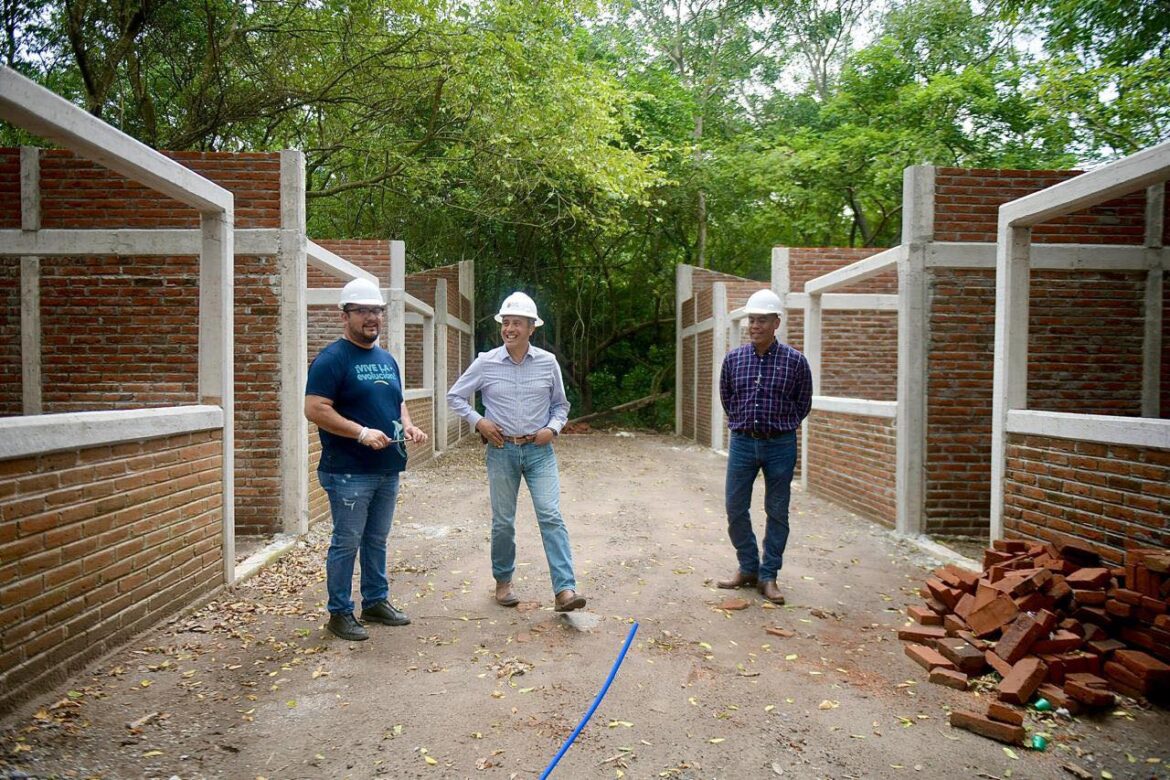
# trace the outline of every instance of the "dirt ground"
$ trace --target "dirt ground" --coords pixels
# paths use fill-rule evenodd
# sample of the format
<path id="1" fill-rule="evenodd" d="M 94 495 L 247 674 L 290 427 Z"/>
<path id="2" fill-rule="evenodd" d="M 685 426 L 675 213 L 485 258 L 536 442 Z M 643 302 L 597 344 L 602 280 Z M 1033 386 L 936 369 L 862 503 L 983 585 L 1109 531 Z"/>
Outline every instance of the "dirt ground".
<path id="1" fill-rule="evenodd" d="M 391 599 L 414 619 L 407 627 L 370 626 L 371 640 L 348 644 L 325 633 L 323 563 L 328 527 L 319 526 L 291 553 L 209 604 L 158 627 L 3 722 L 0 778 L 96 777 L 101 778 L 529 778 L 539 776 L 592 703 L 634 622 L 638 633 L 607 696 L 552 775 L 561 778 L 1069 778 L 1072 764 L 1099 778 L 1170 778 L 1170 713 L 1128 701 L 1102 714 L 1069 720 L 1030 712 L 1026 725 L 1050 739 L 1048 751 L 1011 748 L 946 725 L 950 708 L 981 708 L 987 695 L 928 684 L 923 670 L 906 658 L 895 634 L 927 570 L 938 563 L 888 531 L 795 490 L 792 534 L 780 580 L 789 604 L 775 609 L 752 591 L 719 591 L 711 580 L 735 569 L 722 512 L 723 456 L 673 437 L 609 432 L 560 438 L 563 510 L 570 528 L 580 585 L 590 601 L 585 611 L 564 617 L 553 612 L 551 586 L 526 490 L 518 523 L 520 608 L 502 609 L 491 601 L 487 493 L 480 448 L 465 446 L 406 476 L 391 539 Z M 720 608 L 735 596 L 750 602 L 745 610 Z"/>

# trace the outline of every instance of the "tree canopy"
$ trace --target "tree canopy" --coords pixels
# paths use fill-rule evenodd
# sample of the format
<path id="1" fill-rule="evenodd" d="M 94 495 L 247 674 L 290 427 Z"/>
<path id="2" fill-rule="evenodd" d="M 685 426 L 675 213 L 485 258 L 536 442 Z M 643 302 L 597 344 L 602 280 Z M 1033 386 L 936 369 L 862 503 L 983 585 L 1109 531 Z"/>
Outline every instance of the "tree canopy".
<path id="1" fill-rule="evenodd" d="M 899 0 L 879 6 L 860 0 L 597 0 L 200 0 L 30 0 L 2 4 L 5 62 L 149 145 L 164 149 L 245 150 L 302 149 L 306 154 L 310 233 L 321 238 L 404 238 L 412 270 L 476 259 L 480 325 L 513 288 L 533 293 L 548 324 L 537 337 L 561 358 L 577 411 L 584 413 L 671 387 L 674 271 L 683 262 L 765 280 L 772 245 L 888 246 L 898 241 L 902 170 L 912 164 L 1038 168 L 1090 164 L 1123 156 L 1170 137 L 1170 6 L 1156 0 L 998 0 Z M 649 424 L 670 419 L 666 405 L 647 414 Z M 24 140 L 13 128 L 0 128 L 9 144 Z"/>

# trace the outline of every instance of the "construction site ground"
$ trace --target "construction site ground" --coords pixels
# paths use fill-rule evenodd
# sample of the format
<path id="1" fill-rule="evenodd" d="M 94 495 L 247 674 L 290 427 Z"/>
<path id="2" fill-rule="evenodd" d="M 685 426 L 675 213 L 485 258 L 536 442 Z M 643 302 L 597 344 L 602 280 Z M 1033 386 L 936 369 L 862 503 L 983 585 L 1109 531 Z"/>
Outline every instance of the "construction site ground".
<path id="1" fill-rule="evenodd" d="M 596 431 L 558 439 L 562 499 L 586 610 L 566 615 L 554 613 L 548 572 L 527 491 L 522 488 L 518 521 L 517 609 L 495 605 L 488 552 L 490 518 L 481 447 L 467 443 L 406 474 L 390 541 L 391 599 L 414 619 L 405 627 L 370 626 L 370 641 L 343 642 L 324 631 L 326 522 L 254 576 L 123 646 L 3 721 L 0 778 L 526 778 L 539 777 L 597 695 L 634 623 L 638 631 L 607 695 L 551 776 L 559 778 L 1067 778 L 1170 778 L 1170 711 L 1126 699 L 1102 712 L 1069 718 L 1029 711 L 1025 724 L 1048 740 L 1046 751 L 1009 746 L 947 726 L 950 709 L 983 710 L 994 693 L 994 676 L 978 680 L 967 692 L 930 684 L 895 635 L 937 558 L 889 530 L 793 488 L 790 540 L 779 582 L 788 604 L 774 608 L 753 591 L 718 591 L 713 582 L 736 569 L 722 511 L 725 457 L 680 438 L 637 432 Z M 763 507 L 760 481 L 753 507 Z"/>

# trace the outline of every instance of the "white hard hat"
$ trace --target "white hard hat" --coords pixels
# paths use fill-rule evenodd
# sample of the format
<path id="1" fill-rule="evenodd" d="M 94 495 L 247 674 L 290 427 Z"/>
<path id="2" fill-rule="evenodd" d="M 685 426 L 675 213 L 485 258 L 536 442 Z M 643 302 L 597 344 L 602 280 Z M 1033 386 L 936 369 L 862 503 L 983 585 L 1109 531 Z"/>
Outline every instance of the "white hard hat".
<path id="1" fill-rule="evenodd" d="M 502 323 L 504 316 L 512 315 L 525 317 L 534 320 L 534 325 L 540 327 L 543 323 L 538 314 L 536 304 L 527 294 L 518 291 L 509 295 L 503 302 L 495 318 L 496 322 Z"/>
<path id="2" fill-rule="evenodd" d="M 338 307 L 343 309 L 348 305 L 385 306 L 380 290 L 376 284 L 364 278 L 355 278 L 347 283 L 342 289 Z"/>
<path id="3" fill-rule="evenodd" d="M 778 295 L 769 289 L 762 289 L 752 294 L 745 305 L 743 310 L 748 314 L 771 314 L 782 315 L 782 304 Z"/>

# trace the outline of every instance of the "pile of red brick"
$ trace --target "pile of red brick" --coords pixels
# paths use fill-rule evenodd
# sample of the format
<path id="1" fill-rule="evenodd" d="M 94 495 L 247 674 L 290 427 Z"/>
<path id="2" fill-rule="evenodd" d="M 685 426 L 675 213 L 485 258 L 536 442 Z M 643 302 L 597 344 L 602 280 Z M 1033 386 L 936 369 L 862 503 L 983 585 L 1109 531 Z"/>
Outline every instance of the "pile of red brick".
<path id="1" fill-rule="evenodd" d="M 1071 543 L 1060 545 L 998 540 L 984 554 L 983 573 L 974 573 L 949 564 L 935 571 L 921 591 L 927 604 L 907 610 L 915 623 L 898 631 L 907 655 L 929 671 L 930 681 L 965 690 L 971 678 L 985 674 L 989 667 L 1000 675 L 997 699 L 1010 705 L 1024 705 L 1039 696 L 1074 715 L 1082 709 L 1113 706 L 1116 694 L 1154 699 L 1170 694 L 1170 556 L 1170 550 L 1127 550 L 1125 568 L 1104 567 L 1097 553 Z M 951 724 L 1012 744 L 1024 737 L 1020 714 L 995 702 L 986 714 L 961 711 L 952 712 Z"/>

